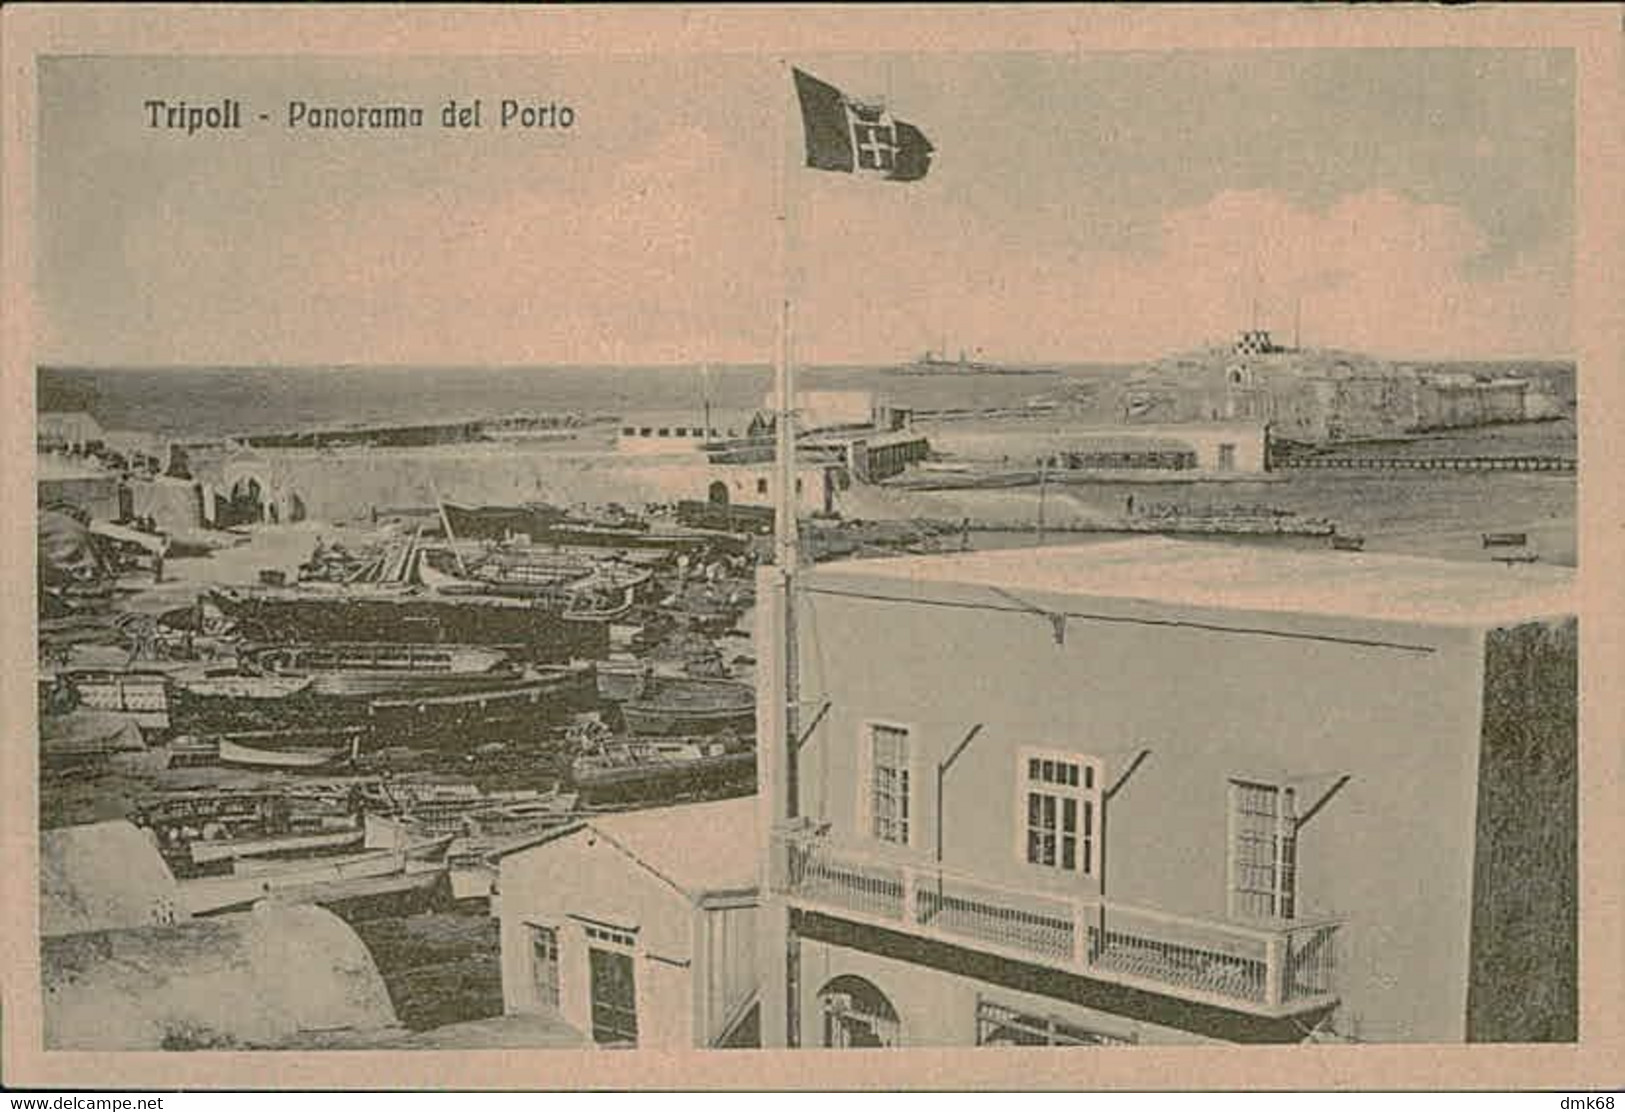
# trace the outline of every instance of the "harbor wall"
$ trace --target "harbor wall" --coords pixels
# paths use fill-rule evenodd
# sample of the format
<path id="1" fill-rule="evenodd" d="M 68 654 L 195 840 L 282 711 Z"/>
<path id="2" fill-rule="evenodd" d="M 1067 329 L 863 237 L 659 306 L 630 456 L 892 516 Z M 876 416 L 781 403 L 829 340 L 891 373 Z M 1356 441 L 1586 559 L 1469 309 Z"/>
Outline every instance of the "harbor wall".
<path id="1" fill-rule="evenodd" d="M 1214 424 L 1130 425 L 1069 425 L 1046 420 L 1029 420 L 1010 427 L 930 428 L 931 445 L 938 452 L 975 461 L 1005 461 L 1035 466 L 1039 459 L 1072 453 L 1125 452 L 1149 452 L 1167 447 L 1194 453 L 1197 471 L 1262 473 L 1267 467 L 1267 433 L 1263 423 L 1249 422 Z"/>
<path id="2" fill-rule="evenodd" d="M 196 475 L 225 492 L 253 478 L 264 492 L 287 505 L 280 519 L 354 520 L 393 508 L 436 506 L 437 498 L 469 505 L 509 505 L 540 501 L 562 506 L 620 504 L 631 507 L 710 498 L 713 483 L 724 482 L 730 503 L 772 505 L 773 465 L 711 465 L 701 454 L 651 457 L 609 451 L 588 453 L 506 444 L 458 446 L 417 450 L 353 449 L 339 451 L 259 450 L 250 455 L 193 461 Z M 805 513 L 826 509 L 826 467 L 802 465 L 800 504 Z"/>

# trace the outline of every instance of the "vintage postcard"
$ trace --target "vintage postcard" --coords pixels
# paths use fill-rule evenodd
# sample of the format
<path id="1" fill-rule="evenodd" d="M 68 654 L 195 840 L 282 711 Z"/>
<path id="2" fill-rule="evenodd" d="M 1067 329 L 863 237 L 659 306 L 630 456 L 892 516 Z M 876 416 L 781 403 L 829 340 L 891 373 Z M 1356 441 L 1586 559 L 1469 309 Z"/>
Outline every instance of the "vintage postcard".
<path id="1" fill-rule="evenodd" d="M 5 1083 L 19 1087 L 1004 1088 L 1575 1088 L 1619 1083 L 1619 351 L 1620 15 L 1618 8 L 1163 8 L 101 9 L 24 6 L 6 11 L 6 260 Z"/>

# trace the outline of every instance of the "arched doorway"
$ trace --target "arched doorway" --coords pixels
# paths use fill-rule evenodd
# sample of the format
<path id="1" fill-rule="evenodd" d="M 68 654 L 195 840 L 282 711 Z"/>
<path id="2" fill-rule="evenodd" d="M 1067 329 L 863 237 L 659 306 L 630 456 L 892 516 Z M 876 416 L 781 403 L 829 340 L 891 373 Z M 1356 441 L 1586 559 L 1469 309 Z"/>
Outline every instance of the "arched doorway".
<path id="1" fill-rule="evenodd" d="M 261 522 L 264 517 L 264 491 L 257 478 L 250 476 L 245 479 L 240 479 L 233 483 L 229 499 L 230 509 L 230 525 Z"/>
<path id="2" fill-rule="evenodd" d="M 831 980 L 819 991 L 818 998 L 823 1018 L 823 1046 L 832 1048 L 897 1047 L 900 1039 L 900 1021 L 892 1004 L 878 988 L 864 978 L 853 975 L 842 975 Z"/>
<path id="3" fill-rule="evenodd" d="M 725 482 L 718 480 L 710 483 L 708 493 L 708 500 L 712 505 L 725 506 L 729 504 L 729 492 Z"/>

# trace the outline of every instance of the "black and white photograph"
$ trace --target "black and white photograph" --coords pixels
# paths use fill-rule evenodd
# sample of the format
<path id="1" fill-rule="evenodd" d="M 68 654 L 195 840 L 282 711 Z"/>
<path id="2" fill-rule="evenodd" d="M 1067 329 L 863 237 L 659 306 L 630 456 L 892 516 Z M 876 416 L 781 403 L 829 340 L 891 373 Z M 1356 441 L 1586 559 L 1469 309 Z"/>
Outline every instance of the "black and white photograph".
<path id="1" fill-rule="evenodd" d="M 1583 59 L 1571 33 L 1471 41 L 1292 37 L 1315 13 L 1279 17 L 1276 42 L 1089 39 L 1113 12 L 1055 14 L 1046 39 L 1019 8 L 619 12 L 623 46 L 563 34 L 595 13 L 530 13 L 507 45 L 330 50 L 221 35 L 214 48 L 40 50 L 31 58 L 28 211 L 27 337 L 6 356 L 17 408 L 14 594 L 33 633 L 8 633 L 7 798 L 38 933 L 20 944 L 35 1003 L 7 1008 L 34 1055 L 135 1052 L 150 1077 L 225 1050 L 343 1063 L 346 1052 L 491 1052 L 544 1087 L 553 1061 L 637 1088 L 642 1051 L 680 1052 L 768 1087 L 841 1085 L 840 1075 L 766 1070 L 767 1052 L 948 1051 L 969 1070 L 1018 1047 L 1056 1084 L 1198 1048 L 1290 1048 L 1312 1063 L 1330 1047 L 1580 1047 L 1591 994 L 1581 954 L 1588 899 L 1619 874 L 1585 874 L 1586 778 L 1617 775 L 1618 736 L 1582 738 L 1581 649 L 1597 604 L 1581 585 L 1598 406 L 1619 366 L 1584 366 L 1584 236 Z M 809 30 L 846 18 L 888 29 L 878 40 Z M 909 19 L 953 45 L 900 46 Z"/>

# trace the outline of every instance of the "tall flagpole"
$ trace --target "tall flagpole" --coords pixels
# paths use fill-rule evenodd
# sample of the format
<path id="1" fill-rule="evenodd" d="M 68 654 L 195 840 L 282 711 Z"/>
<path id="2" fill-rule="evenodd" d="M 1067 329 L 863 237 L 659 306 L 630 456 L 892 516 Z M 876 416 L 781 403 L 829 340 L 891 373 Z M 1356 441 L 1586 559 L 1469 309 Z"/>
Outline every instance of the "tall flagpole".
<path id="1" fill-rule="evenodd" d="M 782 653 L 782 711 L 779 715 L 782 731 L 784 782 L 778 786 L 783 795 L 783 817 L 793 819 L 799 812 L 796 740 L 798 685 L 797 671 L 794 582 L 799 556 L 797 509 L 794 370 L 792 360 L 792 278 L 790 204 L 792 162 L 787 151 L 790 134 L 790 91 L 794 83 L 787 58 L 780 60 L 780 73 L 777 211 L 780 290 L 775 366 L 777 402 L 775 458 L 778 474 L 775 514 L 775 560 L 781 581 L 783 598 Z"/>
<path id="2" fill-rule="evenodd" d="M 799 1044 L 799 948 L 787 903 L 777 893 L 790 868 L 786 828 L 799 812 L 796 746 L 796 707 L 797 691 L 793 583 L 798 557 L 795 488 L 794 394 L 790 328 L 791 286 L 789 209 L 791 72 L 787 59 L 779 59 L 777 100 L 776 197 L 778 293 L 774 363 L 775 378 L 774 563 L 757 569 L 757 723 L 759 808 L 766 845 L 759 910 L 760 1012 L 762 1046 L 790 1047 Z"/>

